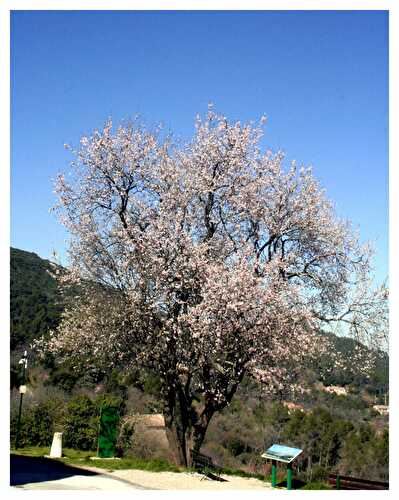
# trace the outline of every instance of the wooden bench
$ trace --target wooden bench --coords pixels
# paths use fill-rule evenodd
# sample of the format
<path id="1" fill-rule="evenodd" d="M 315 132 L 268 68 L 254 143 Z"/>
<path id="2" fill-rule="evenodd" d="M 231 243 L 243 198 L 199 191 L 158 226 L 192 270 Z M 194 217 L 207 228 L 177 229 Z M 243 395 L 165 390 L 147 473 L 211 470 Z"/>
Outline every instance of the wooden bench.
<path id="1" fill-rule="evenodd" d="M 389 490 L 389 482 L 385 482 L 379 481 L 368 480 L 335 474 L 329 474 L 328 479 L 329 484 L 336 487 L 336 489 L 347 490 Z"/>
<path id="2" fill-rule="evenodd" d="M 212 458 L 198 452 L 191 450 L 191 466 L 195 469 L 199 470 L 209 477 L 213 477 L 211 471 L 214 471 L 219 477 L 222 471 L 222 467 L 218 465 L 213 463 Z"/>

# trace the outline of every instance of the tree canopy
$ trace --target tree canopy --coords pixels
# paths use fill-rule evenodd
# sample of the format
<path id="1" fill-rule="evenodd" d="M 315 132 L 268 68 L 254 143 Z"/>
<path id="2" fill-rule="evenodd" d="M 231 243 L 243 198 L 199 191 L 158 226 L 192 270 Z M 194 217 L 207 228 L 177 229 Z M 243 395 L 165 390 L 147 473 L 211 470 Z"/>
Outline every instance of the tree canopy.
<path id="1" fill-rule="evenodd" d="M 210 108 L 204 120 L 198 116 L 193 140 L 185 145 L 174 144 L 171 137 L 133 122 L 114 128 L 111 120 L 89 137 L 82 137 L 79 148 L 72 150 L 75 156 L 70 175 L 60 175 L 57 180 L 58 214 L 71 235 L 69 272 L 60 279 L 65 283 L 79 283 L 83 294 L 65 309 L 60 326 L 46 345 L 46 349 L 78 365 L 105 367 L 143 367 L 159 374 L 168 435 L 179 462 L 188 464 L 191 448 L 199 450 L 212 415 L 229 404 L 245 374 L 252 375 L 271 390 L 294 382 L 295 374 L 303 365 L 332 349 L 327 337 L 318 335 L 322 325 L 338 322 L 347 323 L 348 332 L 364 343 L 377 347 L 385 340 L 386 303 L 387 291 L 384 287 L 371 291 L 370 247 L 361 245 L 348 222 L 340 220 L 309 168 L 299 167 L 293 162 L 286 168 L 283 152 L 261 151 L 262 123 L 231 123 Z"/>

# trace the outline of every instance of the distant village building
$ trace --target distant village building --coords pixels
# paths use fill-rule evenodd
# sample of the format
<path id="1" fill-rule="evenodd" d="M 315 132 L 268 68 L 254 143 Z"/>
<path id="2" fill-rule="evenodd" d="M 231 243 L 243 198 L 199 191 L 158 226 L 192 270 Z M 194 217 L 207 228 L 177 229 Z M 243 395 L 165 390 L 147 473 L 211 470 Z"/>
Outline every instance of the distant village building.
<path id="1" fill-rule="evenodd" d="M 291 402 L 285 401 L 282 402 L 282 403 L 288 410 L 289 415 L 292 411 L 297 410 L 304 412 L 305 411 L 303 406 L 299 404 Z"/>
<path id="2" fill-rule="evenodd" d="M 327 392 L 337 394 L 335 395 L 340 395 L 347 396 L 348 394 L 348 392 L 346 388 L 345 387 L 337 386 L 327 386 L 329 387 L 324 387 L 323 390 Z"/>
<path id="3" fill-rule="evenodd" d="M 373 409 L 379 413 L 381 415 L 389 415 L 389 406 L 383 405 L 373 405 Z"/>

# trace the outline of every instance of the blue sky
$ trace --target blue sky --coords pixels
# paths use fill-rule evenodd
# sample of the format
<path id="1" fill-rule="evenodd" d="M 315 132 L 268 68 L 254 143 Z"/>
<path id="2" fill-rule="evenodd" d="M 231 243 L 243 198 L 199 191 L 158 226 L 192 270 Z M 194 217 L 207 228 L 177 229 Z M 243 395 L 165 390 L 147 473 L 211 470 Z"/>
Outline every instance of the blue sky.
<path id="1" fill-rule="evenodd" d="M 110 115 L 116 122 L 139 113 L 150 126 L 161 121 L 178 136 L 188 138 L 192 135 L 195 114 L 206 113 L 209 100 L 230 119 L 257 119 L 264 113 L 268 118 L 263 144 L 275 150 L 283 148 L 288 158 L 314 167 L 314 172 L 336 204 L 338 214 L 351 220 L 363 239 L 376 241 L 376 279 L 383 281 L 388 275 L 388 15 L 382 11 L 331 11 L 173 12 L 17 11 L 11 18 L 11 245 L 49 258 L 53 249 L 64 255 L 66 233 L 48 210 L 55 202 L 51 179 L 60 171 L 66 170 L 72 158 L 63 147 L 64 143 L 77 144 L 80 136 L 103 124 Z"/>

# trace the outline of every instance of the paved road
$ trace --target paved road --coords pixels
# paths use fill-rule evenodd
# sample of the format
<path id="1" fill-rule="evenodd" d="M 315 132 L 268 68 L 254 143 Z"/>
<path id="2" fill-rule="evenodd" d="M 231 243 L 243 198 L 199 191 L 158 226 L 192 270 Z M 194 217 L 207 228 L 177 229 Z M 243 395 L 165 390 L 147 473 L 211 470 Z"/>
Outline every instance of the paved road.
<path id="1" fill-rule="evenodd" d="M 144 487 L 126 480 L 113 478 L 105 473 L 98 473 L 67 465 L 61 462 L 46 458 L 11 455 L 10 460 L 10 485 L 14 487 L 25 489 L 56 490 L 121 490 L 146 489 Z"/>

